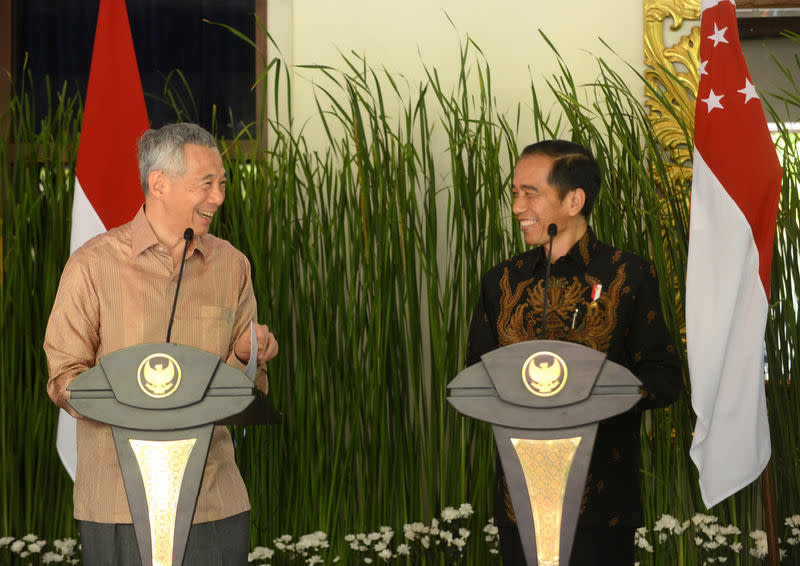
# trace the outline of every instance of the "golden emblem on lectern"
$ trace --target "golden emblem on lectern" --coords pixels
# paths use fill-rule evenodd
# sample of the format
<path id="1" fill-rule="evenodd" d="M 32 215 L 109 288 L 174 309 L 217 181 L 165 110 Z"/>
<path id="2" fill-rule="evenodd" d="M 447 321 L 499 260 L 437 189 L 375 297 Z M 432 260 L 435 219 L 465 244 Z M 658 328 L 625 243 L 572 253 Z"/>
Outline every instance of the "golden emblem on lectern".
<path id="1" fill-rule="evenodd" d="M 179 386 L 181 378 L 181 368 L 174 358 L 166 354 L 157 353 L 147 356 L 140 364 L 137 371 L 138 383 L 143 392 L 152 398 L 164 398 L 174 393 Z"/>
<path id="2" fill-rule="evenodd" d="M 522 379 L 525 386 L 532 394 L 543 397 L 554 396 L 562 390 L 566 383 L 568 373 L 566 364 L 560 356 L 552 352 L 542 351 L 530 356 L 525 362 L 522 369 Z"/>

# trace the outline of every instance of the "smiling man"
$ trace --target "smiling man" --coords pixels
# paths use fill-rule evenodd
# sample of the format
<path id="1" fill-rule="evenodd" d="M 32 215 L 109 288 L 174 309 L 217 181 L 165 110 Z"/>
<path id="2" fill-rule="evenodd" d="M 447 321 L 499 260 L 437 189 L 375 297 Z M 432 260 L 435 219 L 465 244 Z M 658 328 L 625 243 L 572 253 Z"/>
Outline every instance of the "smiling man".
<path id="1" fill-rule="evenodd" d="M 184 232 L 191 227 L 195 234 L 188 247 L 171 341 L 207 350 L 233 366 L 243 370 L 250 354 L 250 322 L 257 320 L 257 306 L 252 286 L 248 259 L 229 243 L 208 233 L 214 215 L 225 200 L 226 174 L 213 137 L 199 126 L 180 123 L 145 132 L 139 142 L 139 168 L 146 203 L 130 222 L 96 237 L 76 251 L 66 263 L 48 325 L 44 343 L 49 369 L 48 392 L 55 403 L 77 417 L 78 462 L 74 488 L 74 516 L 79 522 L 84 564 L 140 565 L 141 561 L 110 426 L 79 417 L 66 402 L 70 398 L 66 387 L 82 372 L 94 366 L 99 358 L 116 350 L 143 343 L 164 341 L 184 250 Z M 216 426 L 214 431 L 184 560 L 184 564 L 247 564 L 249 497 L 235 462 L 231 437 L 226 427 Z M 278 353 L 278 344 L 266 325 L 255 324 L 259 363 L 255 385 L 267 393 L 266 362 Z"/>
<path id="2" fill-rule="evenodd" d="M 647 394 L 633 410 L 600 423 L 590 465 L 569 566 L 608 565 L 632 565 L 634 561 L 633 533 L 642 521 L 639 485 L 641 412 L 646 408 L 669 405 L 679 396 L 682 386 L 680 363 L 662 317 L 654 268 L 641 258 L 598 241 L 587 222 L 600 189 L 601 177 L 599 166 L 590 151 L 576 143 L 551 139 L 524 148 L 513 174 L 513 213 L 517 218 L 526 244 L 534 248 L 493 267 L 484 277 L 470 327 L 466 365 L 477 363 L 482 355 L 497 348 L 522 341 L 542 339 L 561 340 L 581 344 L 607 354 L 608 359 L 629 368 L 642 382 Z M 495 520 L 498 525 L 504 566 L 525 564 L 519 533 L 499 458 L 496 463 Z M 544 276 L 549 261 L 551 274 L 545 336 L 542 332 Z M 548 227 L 553 223 L 557 227 L 550 256 Z"/>

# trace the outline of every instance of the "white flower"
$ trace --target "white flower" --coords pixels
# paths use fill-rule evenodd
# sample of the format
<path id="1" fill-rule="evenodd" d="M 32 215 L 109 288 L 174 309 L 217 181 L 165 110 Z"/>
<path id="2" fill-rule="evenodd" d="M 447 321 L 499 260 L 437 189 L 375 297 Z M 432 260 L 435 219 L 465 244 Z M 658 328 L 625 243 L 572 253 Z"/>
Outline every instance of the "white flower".
<path id="1" fill-rule="evenodd" d="M 499 531 L 497 527 L 492 523 L 489 523 L 484 527 L 483 532 L 489 534 L 487 535 L 493 536 L 497 535 Z"/>
<path id="2" fill-rule="evenodd" d="M 446 522 L 450 522 L 455 519 L 459 518 L 459 514 L 457 510 L 452 507 L 448 506 L 443 509 L 441 513 L 442 519 Z"/>
<path id="3" fill-rule="evenodd" d="M 405 556 L 409 556 L 410 554 L 410 549 L 408 545 L 406 544 L 402 544 L 397 547 L 397 554 L 400 555 Z"/>
<path id="4" fill-rule="evenodd" d="M 388 549 L 384 549 L 378 553 L 378 557 L 384 559 L 382 560 L 387 560 L 391 558 L 392 556 L 392 552 Z"/>
<path id="5" fill-rule="evenodd" d="M 750 549 L 750 554 L 758 558 L 765 558 L 768 552 L 766 534 L 763 530 L 756 530 L 750 533 L 750 537 L 755 540 L 755 548 Z"/>
<path id="6" fill-rule="evenodd" d="M 21 551 L 25 548 L 25 541 L 23 540 L 17 540 L 10 545 L 10 550 L 15 553 L 19 553 Z"/>
<path id="7" fill-rule="evenodd" d="M 653 529 L 655 531 L 667 531 L 674 534 L 675 529 L 681 525 L 676 518 L 668 514 L 663 514 L 656 523 Z"/>
<path id="8" fill-rule="evenodd" d="M 22 552 L 20 554 L 21 559 L 22 558 L 24 558 L 30 555 L 30 552 L 26 551 Z"/>
<path id="9" fill-rule="evenodd" d="M 721 556 L 722 557 L 718 557 L 718 561 L 721 563 L 723 563 L 727 562 L 727 557 Z"/>
<path id="10" fill-rule="evenodd" d="M 42 564 L 58 563 L 63 562 L 64 558 L 62 554 L 60 554 L 53 552 L 48 552 L 42 555 Z"/>
<path id="11" fill-rule="evenodd" d="M 22 540 L 28 543 L 32 543 L 37 541 L 38 540 L 38 536 L 36 534 L 30 533 L 21 538 L 23 539 Z"/>
<path id="12" fill-rule="evenodd" d="M 785 525 L 789 527 L 800 527 L 800 515 L 792 515 L 794 516 L 787 517 L 785 520 Z"/>
<path id="13" fill-rule="evenodd" d="M 460 538 L 457 538 L 453 540 L 453 545 L 456 546 L 461 551 L 466 544 L 466 540 Z"/>
<path id="14" fill-rule="evenodd" d="M 467 539 L 470 535 L 470 531 L 464 528 L 460 528 L 458 532 L 460 537 Z"/>
<path id="15" fill-rule="evenodd" d="M 268 560 L 272 558 L 274 554 L 274 550 L 267 547 L 257 546 L 248 555 L 248 562 L 259 560 Z"/>
<path id="16" fill-rule="evenodd" d="M 471 516 L 474 512 L 474 511 L 470 503 L 464 503 L 460 505 L 459 510 L 461 518 L 467 518 Z"/>
<path id="17" fill-rule="evenodd" d="M 665 542 L 667 538 L 667 534 L 663 532 L 659 534 L 658 539 L 660 543 L 664 543 Z"/>
<path id="18" fill-rule="evenodd" d="M 53 543 L 54 547 L 63 555 L 69 555 L 73 553 L 76 545 L 77 545 L 77 539 L 67 538 L 62 540 L 57 538 Z"/>
<path id="19" fill-rule="evenodd" d="M 494 555 L 499 554 L 499 550 L 495 548 L 492 548 L 488 551 L 491 552 L 489 553 Z"/>
<path id="20" fill-rule="evenodd" d="M 392 533 L 393 535 L 393 530 L 391 527 L 387 526 L 381 526 L 379 530 L 382 534 Z"/>
<path id="21" fill-rule="evenodd" d="M 364 560 L 365 563 L 370 564 L 372 563 L 372 559 L 368 557 L 365 557 Z"/>
<path id="22" fill-rule="evenodd" d="M 340 558 L 337 554 L 337 557 L 336 555 L 332 561 L 334 563 L 336 563 L 340 561 Z"/>
<path id="23" fill-rule="evenodd" d="M 355 535 L 351 534 L 347 534 L 346 536 L 345 534 L 344 540 L 348 542 L 352 542 L 356 539 Z"/>
<path id="24" fill-rule="evenodd" d="M 424 548 L 428 549 L 430 546 L 430 540 L 429 536 L 425 536 L 421 538 L 421 543 Z"/>
<path id="25" fill-rule="evenodd" d="M 323 563 L 323 559 L 318 555 L 312 555 L 306 562 L 311 565 L 315 564 L 319 564 Z"/>
<path id="26" fill-rule="evenodd" d="M 42 540 L 29 544 L 28 547 L 28 551 L 32 553 L 37 553 L 41 552 L 41 549 L 46 545 L 46 541 Z"/>
<path id="27" fill-rule="evenodd" d="M 711 515 L 706 515 L 698 513 L 692 517 L 691 521 L 697 526 L 703 524 L 708 524 L 715 523 L 719 520 L 717 518 Z"/>
<path id="28" fill-rule="evenodd" d="M 378 542 L 374 547 L 374 551 L 379 552 L 380 552 L 387 548 L 387 547 L 386 543 L 382 542 Z"/>
<path id="29" fill-rule="evenodd" d="M 731 543 L 730 547 L 735 553 L 739 553 L 742 548 L 742 544 L 740 542 L 736 542 L 732 544 Z"/>
<path id="30" fill-rule="evenodd" d="M 703 540 L 701 537 L 695 537 L 694 540 L 696 546 L 702 546 L 704 541 Z"/>
<path id="31" fill-rule="evenodd" d="M 0 538 L 0 548 L 2 548 L 8 545 L 15 540 L 14 537 L 4 537 Z"/>
<path id="32" fill-rule="evenodd" d="M 308 549 L 329 548 L 329 543 L 327 540 L 327 535 L 321 531 L 315 531 L 314 533 L 306 534 L 301 536 L 296 544 L 297 552 L 305 553 Z"/>
<path id="33" fill-rule="evenodd" d="M 733 525 L 729 525 L 726 527 L 721 527 L 719 533 L 726 536 L 731 535 L 738 535 L 742 534 L 739 528 Z"/>

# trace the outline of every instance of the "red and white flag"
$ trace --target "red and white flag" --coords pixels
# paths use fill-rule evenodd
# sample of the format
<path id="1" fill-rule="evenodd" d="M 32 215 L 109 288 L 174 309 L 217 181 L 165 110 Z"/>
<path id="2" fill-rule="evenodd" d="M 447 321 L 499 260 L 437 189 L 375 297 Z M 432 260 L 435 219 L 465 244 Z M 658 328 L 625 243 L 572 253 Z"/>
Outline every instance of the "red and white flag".
<path id="1" fill-rule="evenodd" d="M 77 160 L 70 249 L 71 253 L 97 234 L 127 222 L 133 217 L 143 201 L 137 162 L 137 141 L 149 124 L 129 23 L 125 0 L 101 0 L 99 9 Z M 58 426 L 57 449 L 63 464 L 73 479 L 77 462 L 75 419 L 61 409 Z"/>
<path id="2" fill-rule="evenodd" d="M 760 101 L 741 53 L 734 0 L 702 0 L 699 84 L 695 115 L 695 141 L 686 291 L 686 332 L 693 407 L 697 418 L 690 455 L 698 469 L 701 494 L 707 507 L 713 506 L 755 480 L 767 464 L 771 452 L 764 386 L 764 337 L 767 315 L 772 248 L 782 177 L 782 171 Z"/>

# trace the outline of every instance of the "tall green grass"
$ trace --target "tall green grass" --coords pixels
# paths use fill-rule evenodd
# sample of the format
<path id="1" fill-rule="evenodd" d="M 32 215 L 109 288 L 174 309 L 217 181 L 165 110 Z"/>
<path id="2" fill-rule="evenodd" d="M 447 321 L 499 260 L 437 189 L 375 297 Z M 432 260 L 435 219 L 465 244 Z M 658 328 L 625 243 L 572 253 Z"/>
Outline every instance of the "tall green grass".
<path id="1" fill-rule="evenodd" d="M 324 530 L 333 542 L 330 555 L 347 553 L 343 535 L 430 518 L 444 506 L 470 502 L 475 509 L 468 563 L 484 564 L 488 554 L 480 532 L 491 512 L 494 448 L 488 427 L 458 416 L 446 403 L 445 384 L 463 367 L 465 337 L 481 274 L 497 262 L 524 249 L 510 212 L 509 175 L 519 147 L 545 137 L 564 137 L 587 145 L 594 151 L 606 176 L 592 220 L 600 239 L 652 259 L 659 273 L 663 312 L 677 344 L 683 344 L 683 283 L 688 230 L 688 182 L 672 176 L 668 153 L 658 142 L 638 95 L 643 85 L 630 85 L 601 58 L 593 84 L 578 85 L 554 48 L 561 70 L 544 85 L 555 96 L 556 108 L 542 108 L 536 86 L 514 116 L 499 115 L 492 94 L 492 73 L 479 48 L 469 40 L 461 45 L 455 63 L 460 71 L 453 86 L 444 85 L 432 67 L 421 84 L 411 85 L 360 57 L 345 55 L 336 67 L 315 66 L 304 69 L 318 79 L 316 120 L 326 139 L 311 141 L 291 122 L 291 109 L 276 108 L 280 100 L 291 100 L 291 73 L 276 59 L 266 67 L 257 87 L 273 102 L 271 116 L 289 112 L 289 121 L 267 121 L 263 113 L 237 139 L 254 143 L 220 141 L 230 183 L 225 205 L 212 228 L 249 255 L 261 319 L 272 328 L 282 346 L 280 356 L 269 364 L 272 401 L 285 415 L 281 426 L 268 429 L 234 429 L 238 460 L 253 502 L 251 542 L 265 544 L 280 535 Z M 22 87 L 3 120 L 13 131 L 10 140 L 0 140 L 0 180 L 3 188 L 2 364 L 0 364 L 0 535 L 33 531 L 51 539 L 72 533 L 71 487 L 54 451 L 56 410 L 45 396 L 46 366 L 40 344 L 67 249 L 81 102 L 54 93 L 48 119 L 36 125 Z M 800 512 L 798 485 L 797 306 L 792 301 L 798 290 L 797 152 L 796 144 L 787 148 L 768 331 L 770 379 L 767 387 L 780 521 L 788 514 Z M 683 519 L 703 510 L 689 456 L 693 418 L 687 393 L 670 408 L 647 414 L 642 437 L 642 492 L 649 527 L 665 512 Z M 747 488 L 712 511 L 747 532 L 761 525 L 759 484 Z M 680 564 L 700 563 L 692 541 L 677 552 Z M 662 554 L 641 557 L 643 565 L 675 563 Z M 662 101 L 690 133 L 692 120 Z"/>

